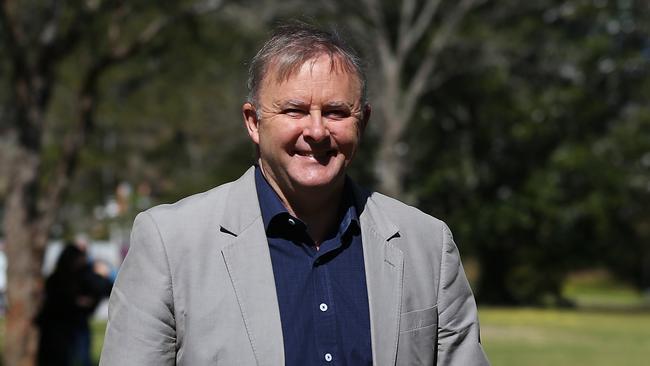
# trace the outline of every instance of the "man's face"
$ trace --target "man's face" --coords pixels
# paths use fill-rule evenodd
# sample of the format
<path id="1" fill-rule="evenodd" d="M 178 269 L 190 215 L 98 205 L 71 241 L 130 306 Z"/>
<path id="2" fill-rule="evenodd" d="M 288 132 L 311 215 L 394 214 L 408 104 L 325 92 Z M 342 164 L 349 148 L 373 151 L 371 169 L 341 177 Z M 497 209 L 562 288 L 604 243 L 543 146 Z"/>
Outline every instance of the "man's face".
<path id="1" fill-rule="evenodd" d="M 345 172 L 355 153 L 369 113 L 362 113 L 360 82 L 356 76 L 346 72 L 340 67 L 332 68 L 329 56 L 323 55 L 314 60 L 308 61 L 287 80 L 278 81 L 272 65 L 262 83 L 258 98 L 258 109 L 261 119 L 256 119 L 254 107 L 248 103 L 244 105 L 244 116 L 250 137 L 259 147 L 261 165 L 267 179 L 285 195 L 311 188 L 330 188 L 342 186 Z"/>

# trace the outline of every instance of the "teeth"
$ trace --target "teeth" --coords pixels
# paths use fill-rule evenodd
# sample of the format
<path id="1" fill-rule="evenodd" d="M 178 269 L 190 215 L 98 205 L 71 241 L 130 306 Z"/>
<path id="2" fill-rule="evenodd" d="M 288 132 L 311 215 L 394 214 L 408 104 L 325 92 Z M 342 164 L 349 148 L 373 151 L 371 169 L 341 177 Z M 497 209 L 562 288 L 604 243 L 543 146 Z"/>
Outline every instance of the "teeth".
<path id="1" fill-rule="evenodd" d="M 301 152 L 299 151 L 295 153 L 298 155 L 308 157 L 314 157 L 315 155 L 320 156 L 326 156 L 333 155 L 329 152 L 326 152 L 315 154 L 311 152 Z"/>
<path id="2" fill-rule="evenodd" d="M 334 155 L 333 153 L 329 151 L 320 153 L 306 152 L 296 151 L 296 153 L 295 154 L 302 157 L 306 157 L 314 159 L 322 159 L 327 158 Z"/>

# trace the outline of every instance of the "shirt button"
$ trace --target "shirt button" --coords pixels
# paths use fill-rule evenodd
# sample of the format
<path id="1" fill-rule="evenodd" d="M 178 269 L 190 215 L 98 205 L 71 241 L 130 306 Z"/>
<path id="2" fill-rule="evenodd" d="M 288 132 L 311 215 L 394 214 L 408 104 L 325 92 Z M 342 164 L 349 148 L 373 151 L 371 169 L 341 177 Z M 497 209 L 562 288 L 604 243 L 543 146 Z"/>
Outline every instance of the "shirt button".
<path id="1" fill-rule="evenodd" d="M 288 222 L 289 224 L 293 226 L 296 223 L 294 219 L 290 218 L 289 217 Z"/>
<path id="2" fill-rule="evenodd" d="M 326 353 L 324 357 L 325 357 L 325 361 L 327 362 L 331 362 L 332 360 L 332 355 L 330 353 Z"/>
<path id="3" fill-rule="evenodd" d="M 322 312 L 324 312 L 328 310 L 328 305 L 324 303 L 321 303 L 319 307 Z"/>

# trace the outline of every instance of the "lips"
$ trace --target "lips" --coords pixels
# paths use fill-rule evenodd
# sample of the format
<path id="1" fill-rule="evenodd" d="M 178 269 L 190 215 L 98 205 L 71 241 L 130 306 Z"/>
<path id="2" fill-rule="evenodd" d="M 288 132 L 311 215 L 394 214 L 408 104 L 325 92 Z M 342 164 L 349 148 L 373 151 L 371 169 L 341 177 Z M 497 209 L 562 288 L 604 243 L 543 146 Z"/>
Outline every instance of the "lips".
<path id="1" fill-rule="evenodd" d="M 310 158 L 315 160 L 319 162 L 326 162 L 332 157 L 336 155 L 336 150 L 328 150 L 326 151 L 295 151 L 295 155 L 297 155 L 301 157 Z"/>

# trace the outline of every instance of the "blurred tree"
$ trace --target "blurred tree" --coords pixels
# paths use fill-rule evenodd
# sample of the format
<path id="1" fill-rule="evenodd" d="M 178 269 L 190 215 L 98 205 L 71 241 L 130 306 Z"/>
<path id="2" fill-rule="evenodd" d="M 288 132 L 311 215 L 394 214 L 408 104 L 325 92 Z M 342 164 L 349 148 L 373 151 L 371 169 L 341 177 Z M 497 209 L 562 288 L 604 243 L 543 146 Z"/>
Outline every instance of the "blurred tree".
<path id="1" fill-rule="evenodd" d="M 72 183 L 72 190 L 83 193 L 69 200 L 61 222 L 64 231 L 70 225 L 86 230 L 93 227 L 97 235 L 108 235 L 107 228 L 117 220 L 124 229 L 131 226 L 133 215 L 148 207 L 137 204 L 130 205 L 130 211 L 111 218 L 105 213 L 106 203 L 115 199 L 115 188 L 123 182 L 131 185 L 136 192 L 138 187 L 150 193 L 150 205 L 161 202 L 172 202 L 180 198 L 234 178 L 253 161 L 253 150 L 242 127 L 240 107 L 246 96 L 244 59 L 249 57 L 266 25 L 256 25 L 250 29 L 238 23 L 230 13 L 234 8 L 227 3 L 217 17 L 206 17 L 196 21 L 194 27 L 174 31 L 173 35 L 167 35 L 164 50 L 151 51 L 155 54 L 135 57 L 127 67 L 115 68 L 104 76 L 102 100 L 91 143 L 81 156 L 83 168 Z M 87 215 L 94 208 L 97 215 Z"/>
<path id="2" fill-rule="evenodd" d="M 647 4 L 641 1 L 562 1 L 548 0 L 525 3 L 504 0 L 485 4 L 469 15 L 461 39 L 440 61 L 440 72 L 451 76 L 439 88 L 428 93 L 407 138 L 415 167 L 406 179 L 406 186 L 427 210 L 448 219 L 467 250 L 479 258 L 481 272 L 478 293 L 482 300 L 497 303 L 562 303 L 561 285 L 568 270 L 587 266 L 604 265 L 639 286 L 648 286 L 648 260 L 649 246 L 647 206 L 650 195 L 648 108 L 647 102 L 650 83 L 650 41 L 647 36 L 650 16 Z"/>
<path id="3" fill-rule="evenodd" d="M 165 46 L 160 40 L 161 35 L 170 34 L 169 29 L 192 21 L 196 16 L 217 10 L 222 1 L 187 2 L 183 1 L 165 1 L 153 3 L 145 1 L 38 1 L 14 2 L 3 0 L 0 4 L 0 35 L 2 43 L 2 68 L 8 93 L 2 95 L 1 125 L 3 155 L 8 157 L 9 177 L 4 205 L 4 230 L 8 263 L 8 305 L 4 353 L 5 365 L 33 365 L 37 341 L 37 332 L 33 322 L 40 303 L 42 284 L 41 266 L 50 228 L 55 220 L 70 181 L 77 169 L 81 152 L 86 145 L 93 128 L 100 95 L 100 81 L 109 70 L 143 53 L 164 50 Z M 59 95 L 71 96 L 63 118 L 52 111 L 52 101 Z M 64 137 L 47 145 L 48 134 L 55 130 L 64 131 Z M 71 58 L 75 69 L 64 69 Z"/>

